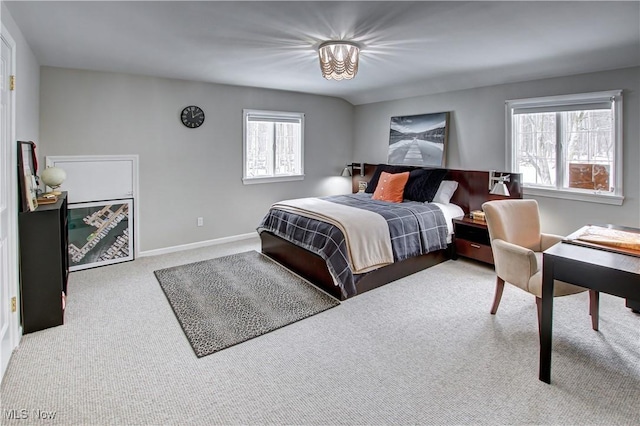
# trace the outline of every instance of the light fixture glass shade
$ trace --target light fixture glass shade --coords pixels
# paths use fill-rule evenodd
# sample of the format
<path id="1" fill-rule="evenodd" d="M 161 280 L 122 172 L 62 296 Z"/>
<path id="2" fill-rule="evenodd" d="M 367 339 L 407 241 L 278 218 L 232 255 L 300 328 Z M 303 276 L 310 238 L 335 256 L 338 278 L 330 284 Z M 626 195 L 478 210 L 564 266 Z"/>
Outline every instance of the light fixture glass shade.
<path id="1" fill-rule="evenodd" d="M 63 183 L 66 178 L 66 172 L 62 169 L 58 167 L 47 167 L 42 173 L 40 177 L 43 182 L 48 186 L 52 188 L 57 188 Z"/>
<path id="2" fill-rule="evenodd" d="M 41 173 L 40 178 L 44 184 L 52 188 L 54 191 L 51 192 L 54 194 L 59 195 L 62 193 L 56 190 L 63 183 L 66 178 L 66 172 L 62 169 L 58 167 L 48 167 Z"/>
<path id="3" fill-rule="evenodd" d="M 320 45 L 318 51 L 320 64 L 322 75 L 325 79 L 332 80 L 352 79 L 357 74 L 359 58 L 359 46 L 354 43 L 346 41 L 327 41 Z"/>
<path id="4" fill-rule="evenodd" d="M 489 193 L 493 195 L 510 196 L 510 193 L 504 181 L 500 181 L 495 184 L 493 188 Z"/>
<path id="5" fill-rule="evenodd" d="M 349 166 L 348 166 L 344 168 L 341 174 L 342 177 L 348 177 L 352 176 L 351 170 Z"/>

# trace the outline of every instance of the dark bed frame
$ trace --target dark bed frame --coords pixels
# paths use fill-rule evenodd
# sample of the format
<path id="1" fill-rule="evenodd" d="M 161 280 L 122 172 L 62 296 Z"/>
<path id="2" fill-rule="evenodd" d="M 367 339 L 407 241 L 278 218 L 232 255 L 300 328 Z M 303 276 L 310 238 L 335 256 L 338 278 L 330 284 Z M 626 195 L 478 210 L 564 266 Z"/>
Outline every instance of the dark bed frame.
<path id="1" fill-rule="evenodd" d="M 340 288 L 335 285 L 327 267 L 325 260 L 311 252 L 268 232 L 260 232 L 262 252 L 289 269 L 302 276 L 318 287 L 340 300 L 346 299 L 341 293 Z M 521 175 L 506 172 L 502 174 L 511 174 L 511 180 L 507 185 L 510 192 L 510 197 L 496 196 L 489 194 L 489 172 L 449 169 L 445 179 L 458 181 L 459 185 L 450 202 L 460 206 L 467 215 L 472 210 L 480 210 L 483 203 L 488 200 L 510 198 L 522 198 Z M 357 295 L 438 264 L 455 256 L 454 244 L 450 244 L 447 249 L 437 251 L 391 264 L 367 273 L 356 283 Z M 363 181 L 368 182 L 374 174 L 377 164 L 352 164 L 352 190 L 355 194 L 358 190 L 359 182 Z"/>

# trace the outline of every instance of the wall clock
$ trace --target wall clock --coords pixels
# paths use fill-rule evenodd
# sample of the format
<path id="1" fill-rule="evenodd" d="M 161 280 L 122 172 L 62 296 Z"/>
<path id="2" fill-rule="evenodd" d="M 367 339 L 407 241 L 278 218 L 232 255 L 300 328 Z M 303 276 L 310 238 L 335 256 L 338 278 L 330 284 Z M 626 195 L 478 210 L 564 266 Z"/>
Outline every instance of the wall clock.
<path id="1" fill-rule="evenodd" d="M 181 116 L 181 120 L 184 125 L 189 128 L 196 128 L 200 127 L 203 123 L 205 119 L 204 111 L 200 107 L 196 106 L 188 106 L 182 110 Z"/>

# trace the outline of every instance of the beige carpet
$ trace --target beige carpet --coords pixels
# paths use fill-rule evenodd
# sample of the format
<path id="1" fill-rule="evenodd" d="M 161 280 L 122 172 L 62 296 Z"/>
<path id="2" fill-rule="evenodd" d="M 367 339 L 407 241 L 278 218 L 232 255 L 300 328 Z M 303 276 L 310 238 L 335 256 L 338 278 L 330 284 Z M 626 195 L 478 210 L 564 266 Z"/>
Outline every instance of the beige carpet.
<path id="1" fill-rule="evenodd" d="M 200 359 L 195 355 L 154 276 L 154 270 L 259 248 L 257 240 L 242 242 L 150 258 L 71 274 L 65 325 L 26 335 L 12 358 L 1 388 L 2 424 L 36 424 L 89 425 L 126 424 L 156 425 L 217 424 L 598 424 L 639 424 L 640 414 L 640 317 L 624 307 L 624 300 L 602 294 L 599 332 L 591 331 L 586 293 L 555 300 L 552 376 L 552 386 L 537 380 L 539 354 L 535 303 L 530 295 L 507 285 L 497 316 L 489 315 L 495 278 L 491 269 L 466 260 L 450 261 L 344 302 L 333 309 Z M 31 416 L 25 420 L 7 421 L 6 410 L 24 410 Z M 55 411 L 57 417 L 47 424 L 35 418 L 35 410 Z"/>

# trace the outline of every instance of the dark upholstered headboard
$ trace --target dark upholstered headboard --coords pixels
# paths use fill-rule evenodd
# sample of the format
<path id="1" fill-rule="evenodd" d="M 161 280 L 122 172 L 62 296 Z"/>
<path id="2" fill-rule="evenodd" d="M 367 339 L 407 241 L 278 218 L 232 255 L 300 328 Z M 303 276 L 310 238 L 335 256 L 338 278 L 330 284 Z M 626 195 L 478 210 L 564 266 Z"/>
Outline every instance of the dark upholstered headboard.
<path id="1" fill-rule="evenodd" d="M 485 201 L 492 200 L 510 198 L 522 198 L 522 175 L 518 173 L 503 172 L 497 171 L 498 174 L 510 174 L 510 181 L 505 183 L 511 195 L 507 197 L 489 194 L 489 171 L 477 171 L 467 170 L 449 169 L 445 179 L 457 181 L 459 185 L 450 202 L 458 205 L 467 213 L 473 210 L 480 210 L 482 205 Z M 371 179 L 378 164 L 372 164 L 364 163 L 362 166 L 364 169 L 361 174 L 361 163 L 352 163 L 352 191 L 357 193 L 360 181 L 368 182 Z"/>

